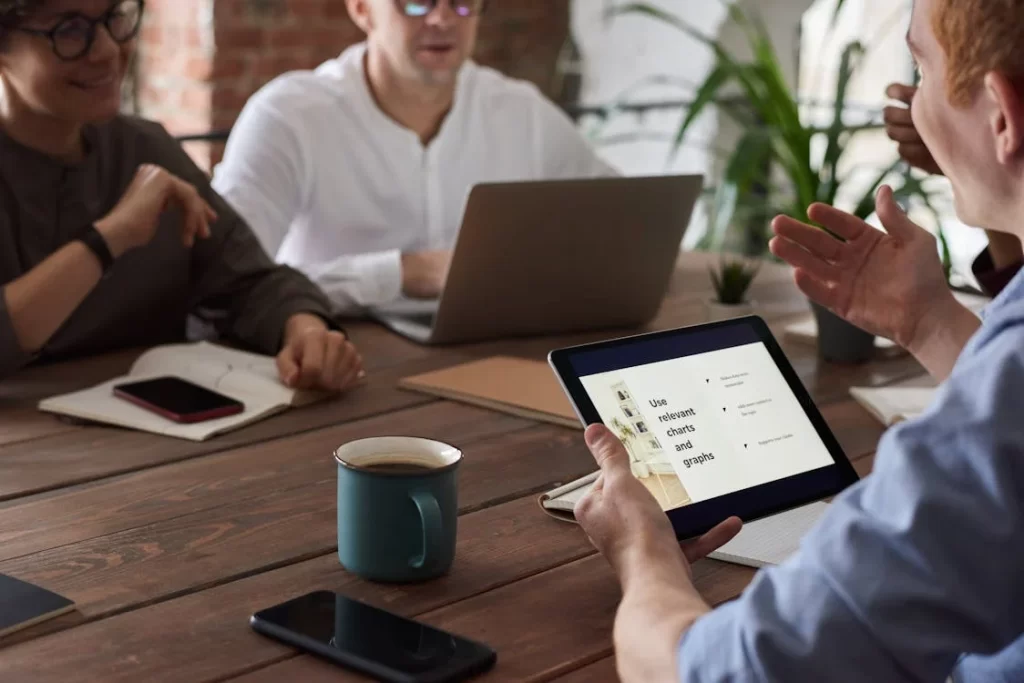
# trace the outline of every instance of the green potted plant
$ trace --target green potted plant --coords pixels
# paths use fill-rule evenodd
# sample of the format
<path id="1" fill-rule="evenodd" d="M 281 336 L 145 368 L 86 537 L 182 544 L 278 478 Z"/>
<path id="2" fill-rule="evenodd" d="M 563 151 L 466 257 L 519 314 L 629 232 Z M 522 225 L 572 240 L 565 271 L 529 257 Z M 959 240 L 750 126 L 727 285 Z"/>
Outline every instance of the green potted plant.
<path id="1" fill-rule="evenodd" d="M 753 312 L 753 304 L 748 298 L 748 291 L 760 268 L 760 262 L 737 258 L 723 257 L 717 269 L 710 267 L 709 272 L 716 297 L 707 302 L 708 317 L 709 321 L 722 320 L 749 315 Z"/>
<path id="2" fill-rule="evenodd" d="M 806 210 L 815 201 L 835 205 L 841 188 L 854 179 L 842 172 L 841 163 L 847 144 L 855 134 L 876 126 L 849 126 L 844 119 L 848 87 L 866 48 L 858 41 L 850 42 L 842 52 L 831 124 L 823 128 L 803 122 L 798 100 L 784 77 L 780 59 L 764 23 L 755 11 L 748 11 L 731 2 L 725 2 L 730 20 L 742 29 L 753 56 L 749 59 L 740 59 L 718 41 L 700 32 L 682 19 L 647 3 L 633 2 L 609 9 L 609 15 L 644 14 L 673 26 L 691 38 L 707 46 L 715 54 L 715 65 L 698 89 L 676 135 L 674 149 L 678 149 L 697 117 L 712 105 L 741 127 L 741 139 L 725 163 L 725 172 L 711 199 L 713 220 L 706 245 L 721 240 L 738 215 L 752 217 L 760 234 L 748 242 L 764 245 L 769 228 L 769 216 L 781 213 L 809 223 Z M 819 330 L 819 348 L 825 359 L 843 362 L 860 362 L 873 356 L 874 336 L 851 325 L 829 311 L 812 303 Z M 903 183 L 894 189 L 897 200 L 918 199 L 931 209 L 931 197 L 899 159 L 881 171 L 850 210 L 863 219 L 874 213 L 874 196 L 878 186 L 902 169 Z M 724 88 L 738 86 L 742 97 L 720 97 Z M 948 250 L 941 231 L 939 236 L 948 266 Z"/>

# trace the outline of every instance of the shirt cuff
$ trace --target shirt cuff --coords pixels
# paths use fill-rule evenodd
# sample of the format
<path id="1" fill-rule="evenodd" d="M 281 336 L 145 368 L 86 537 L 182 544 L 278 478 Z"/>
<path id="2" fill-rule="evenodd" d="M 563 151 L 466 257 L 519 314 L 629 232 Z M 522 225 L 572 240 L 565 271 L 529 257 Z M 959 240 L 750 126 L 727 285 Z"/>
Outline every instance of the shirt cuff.
<path id="1" fill-rule="evenodd" d="M 725 681 L 747 680 L 752 672 L 750 662 L 745 661 L 742 655 L 743 650 L 736 631 L 734 613 L 738 607 L 737 601 L 732 601 L 716 608 L 698 619 L 681 638 L 677 650 L 676 667 L 680 683 L 701 683 L 713 681 Z"/>
<path id="2" fill-rule="evenodd" d="M 995 297 L 1003 290 L 1024 266 L 1024 262 L 1019 262 L 997 270 L 993 262 L 990 251 L 986 248 L 976 259 L 972 265 L 972 270 L 982 289 L 989 297 Z"/>
<path id="3" fill-rule="evenodd" d="M 358 289 L 357 304 L 364 306 L 372 306 L 390 303 L 399 299 L 402 291 L 402 274 L 401 253 L 398 249 L 383 252 L 368 254 L 359 257 L 357 264 L 357 275 Z"/>

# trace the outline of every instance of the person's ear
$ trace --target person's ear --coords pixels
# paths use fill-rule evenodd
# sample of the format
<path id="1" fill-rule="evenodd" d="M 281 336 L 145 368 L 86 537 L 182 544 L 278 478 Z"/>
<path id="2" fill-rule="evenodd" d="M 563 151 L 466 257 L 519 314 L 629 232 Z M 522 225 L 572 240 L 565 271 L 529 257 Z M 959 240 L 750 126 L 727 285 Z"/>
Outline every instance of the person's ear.
<path id="1" fill-rule="evenodd" d="M 351 19 L 364 33 L 369 34 L 373 25 L 371 7 L 371 0 L 346 0 L 346 5 Z"/>
<path id="2" fill-rule="evenodd" d="M 996 152 L 999 163 L 1006 164 L 1016 159 L 1024 158 L 1024 92 L 1002 73 L 990 72 L 985 76 L 984 83 L 985 96 L 990 104 L 989 124 L 996 142 Z"/>

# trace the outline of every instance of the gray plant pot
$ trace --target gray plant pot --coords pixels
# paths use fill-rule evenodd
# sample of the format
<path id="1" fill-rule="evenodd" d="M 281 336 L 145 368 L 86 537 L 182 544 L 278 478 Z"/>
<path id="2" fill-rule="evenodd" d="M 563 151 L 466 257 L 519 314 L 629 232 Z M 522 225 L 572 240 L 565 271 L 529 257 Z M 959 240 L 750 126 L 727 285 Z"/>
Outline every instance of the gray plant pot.
<path id="1" fill-rule="evenodd" d="M 851 324 L 818 304 L 811 302 L 818 329 L 818 346 L 821 357 L 830 362 L 854 364 L 867 362 L 873 358 L 875 346 L 875 336 Z"/>

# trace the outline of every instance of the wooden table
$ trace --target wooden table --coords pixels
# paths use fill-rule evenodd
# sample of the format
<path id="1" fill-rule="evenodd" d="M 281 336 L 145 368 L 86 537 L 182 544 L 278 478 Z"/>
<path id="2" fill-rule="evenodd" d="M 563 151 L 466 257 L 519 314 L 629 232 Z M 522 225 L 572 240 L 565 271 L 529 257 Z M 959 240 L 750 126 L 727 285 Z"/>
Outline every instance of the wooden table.
<path id="1" fill-rule="evenodd" d="M 87 386 L 126 370 L 133 354 L 31 369 L 0 383 L 0 572 L 40 584 L 76 600 L 78 611 L 0 640 L 0 682 L 126 681 L 340 681 L 358 677 L 251 633 L 246 620 L 253 611 L 315 589 L 336 590 L 491 644 L 499 653 L 499 665 L 484 680 L 613 681 L 611 630 L 620 590 L 611 572 L 575 526 L 550 519 L 537 508 L 536 494 L 591 471 L 594 466 L 578 432 L 401 391 L 395 382 L 405 376 L 500 352 L 541 359 L 550 348 L 602 337 L 598 335 L 510 341 L 440 349 L 418 347 L 366 323 L 351 329 L 368 362 L 369 384 L 346 398 L 288 413 L 203 444 L 108 428 L 72 426 L 35 411 L 35 401 L 46 395 Z M 461 513 L 456 564 L 448 577 L 422 585 L 378 586 L 347 575 L 336 558 L 334 448 L 356 438 L 399 433 L 442 439 L 463 448 L 466 457 L 460 478 Z M 868 473 L 882 427 L 847 397 L 849 385 L 877 385 L 923 373 L 910 357 L 852 367 L 823 364 L 810 346 L 783 345 L 860 474 Z M 709 291 L 706 255 L 684 255 L 654 329 L 702 322 Z M 762 270 L 754 289 L 760 313 L 782 338 L 781 325 L 808 310 L 785 268 L 770 266 Z M 753 576 L 750 569 L 705 559 L 693 567 L 697 585 L 714 605 L 736 597 Z"/>

